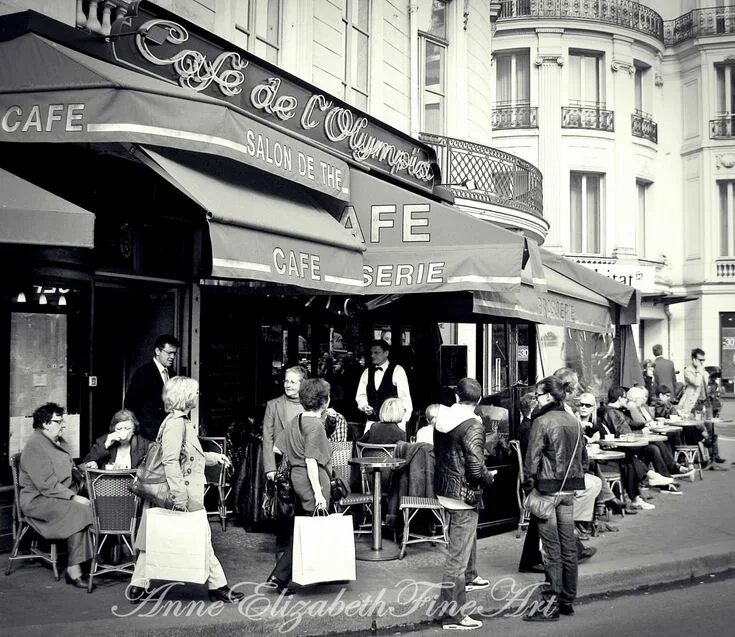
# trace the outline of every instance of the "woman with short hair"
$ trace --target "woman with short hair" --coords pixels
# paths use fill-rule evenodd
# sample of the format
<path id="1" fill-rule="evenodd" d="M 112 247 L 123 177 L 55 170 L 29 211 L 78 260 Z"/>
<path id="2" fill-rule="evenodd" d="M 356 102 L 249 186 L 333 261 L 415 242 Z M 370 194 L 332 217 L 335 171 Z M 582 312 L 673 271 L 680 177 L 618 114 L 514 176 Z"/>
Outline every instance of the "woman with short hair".
<path id="1" fill-rule="evenodd" d="M 137 468 L 145 457 L 150 441 L 139 434 L 139 423 L 134 413 L 127 409 L 121 409 L 113 415 L 108 433 L 98 438 L 83 461 L 86 467 L 96 469 L 109 463 L 118 469 L 126 469 Z"/>
<path id="2" fill-rule="evenodd" d="M 406 433 L 398 425 L 402 420 L 405 414 L 405 407 L 403 401 L 399 398 L 389 398 L 382 404 L 379 414 L 380 422 L 374 423 L 366 433 L 361 437 L 360 442 L 374 444 L 394 444 L 400 441 L 406 441 Z"/>

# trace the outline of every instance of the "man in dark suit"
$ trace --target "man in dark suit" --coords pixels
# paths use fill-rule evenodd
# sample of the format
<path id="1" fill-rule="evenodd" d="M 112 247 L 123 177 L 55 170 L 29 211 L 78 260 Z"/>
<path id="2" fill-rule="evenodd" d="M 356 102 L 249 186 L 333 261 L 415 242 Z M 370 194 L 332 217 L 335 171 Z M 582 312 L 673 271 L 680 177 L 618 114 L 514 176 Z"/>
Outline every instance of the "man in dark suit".
<path id="1" fill-rule="evenodd" d="M 659 344 L 655 344 L 652 349 L 655 359 L 654 377 L 656 385 L 660 387 L 664 385 L 674 390 L 677 385 L 675 368 L 673 362 L 663 357 L 663 347 Z"/>
<path id="2" fill-rule="evenodd" d="M 158 337 L 155 342 L 153 359 L 136 370 L 131 380 L 125 400 L 125 408 L 134 412 L 140 423 L 140 434 L 150 440 L 155 440 L 160 426 L 166 415 L 163 407 L 162 393 L 165 382 L 175 375 L 174 365 L 180 342 L 174 336 L 166 334 Z"/>

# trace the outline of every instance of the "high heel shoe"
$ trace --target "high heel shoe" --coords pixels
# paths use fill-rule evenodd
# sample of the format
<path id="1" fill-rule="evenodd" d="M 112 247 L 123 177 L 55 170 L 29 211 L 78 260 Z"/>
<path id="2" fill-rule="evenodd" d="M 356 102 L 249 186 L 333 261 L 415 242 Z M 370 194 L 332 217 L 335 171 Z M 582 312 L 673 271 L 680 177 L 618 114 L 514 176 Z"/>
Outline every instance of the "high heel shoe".
<path id="1" fill-rule="evenodd" d="M 70 585 L 79 588 L 87 589 L 88 585 L 87 581 L 83 580 L 82 577 L 72 578 L 69 574 L 67 570 L 65 573 L 65 582 Z"/>
<path id="2" fill-rule="evenodd" d="M 226 585 L 217 589 L 212 589 L 208 591 L 210 601 L 220 601 L 226 603 L 238 603 L 244 598 L 244 594 L 238 591 L 234 591 Z"/>

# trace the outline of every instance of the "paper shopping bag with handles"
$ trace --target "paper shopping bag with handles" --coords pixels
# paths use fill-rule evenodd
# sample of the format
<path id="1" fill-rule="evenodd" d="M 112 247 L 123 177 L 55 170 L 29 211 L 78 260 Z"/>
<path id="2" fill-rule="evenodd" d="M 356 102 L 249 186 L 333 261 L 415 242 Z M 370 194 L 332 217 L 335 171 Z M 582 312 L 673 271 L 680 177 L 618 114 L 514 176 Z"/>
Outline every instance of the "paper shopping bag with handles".
<path id="1" fill-rule="evenodd" d="M 161 508 L 152 508 L 146 511 L 146 562 L 145 577 L 149 579 L 159 579 L 173 581 L 200 583 L 206 582 L 209 574 L 209 554 L 210 530 L 205 509 L 192 512 L 175 511 Z"/>
<path id="2" fill-rule="evenodd" d="M 355 551 L 352 516 L 337 514 L 330 515 L 295 516 L 293 547 L 293 568 L 292 579 L 295 583 L 303 585 L 321 582 L 356 580 Z"/>

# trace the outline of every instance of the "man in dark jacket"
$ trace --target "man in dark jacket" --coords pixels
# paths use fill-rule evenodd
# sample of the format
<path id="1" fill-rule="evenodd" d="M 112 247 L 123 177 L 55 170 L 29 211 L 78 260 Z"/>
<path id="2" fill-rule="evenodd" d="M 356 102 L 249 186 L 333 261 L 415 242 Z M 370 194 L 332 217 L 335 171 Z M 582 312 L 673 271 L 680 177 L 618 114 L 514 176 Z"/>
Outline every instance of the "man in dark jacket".
<path id="1" fill-rule="evenodd" d="M 165 382 L 175 375 L 174 368 L 175 359 L 179 346 L 179 341 L 173 335 L 161 335 L 156 339 L 153 359 L 136 370 L 131 380 L 125 400 L 125 408 L 131 410 L 137 417 L 140 423 L 140 434 L 150 440 L 155 440 L 161 424 L 165 418 L 165 414 L 162 397 L 162 393 Z"/>
<path id="2" fill-rule="evenodd" d="M 613 435 L 617 437 L 624 434 L 628 434 L 632 432 L 630 419 L 626 408 L 627 402 L 625 397 L 626 393 L 624 388 L 617 386 L 609 388 L 608 395 L 608 404 L 599 408 L 598 413 L 598 427 L 600 435 L 604 440 L 604 435 Z"/>
<path id="3" fill-rule="evenodd" d="M 672 361 L 663 357 L 663 347 L 659 344 L 655 344 L 652 349 L 655 358 L 654 377 L 655 384 L 659 386 L 664 385 L 672 389 L 676 389 L 676 373 L 674 365 Z"/>
<path id="4" fill-rule="evenodd" d="M 438 499 L 445 508 L 449 518 L 449 546 L 440 595 L 440 618 L 445 629 L 471 630 L 482 627 L 482 622 L 460 612 L 466 601 L 466 592 L 489 587 L 489 581 L 480 577 L 475 569 L 476 555 L 476 535 L 478 520 L 478 509 L 482 507 L 482 489 L 492 484 L 494 472 L 485 467 L 484 451 L 485 431 L 481 420 L 474 412 L 482 394 L 482 388 L 476 379 L 464 378 L 457 385 L 455 396 L 457 402 L 450 407 L 440 406 L 437 414 L 434 437 L 435 467 L 434 489 Z"/>

